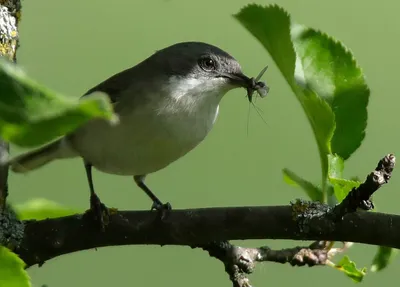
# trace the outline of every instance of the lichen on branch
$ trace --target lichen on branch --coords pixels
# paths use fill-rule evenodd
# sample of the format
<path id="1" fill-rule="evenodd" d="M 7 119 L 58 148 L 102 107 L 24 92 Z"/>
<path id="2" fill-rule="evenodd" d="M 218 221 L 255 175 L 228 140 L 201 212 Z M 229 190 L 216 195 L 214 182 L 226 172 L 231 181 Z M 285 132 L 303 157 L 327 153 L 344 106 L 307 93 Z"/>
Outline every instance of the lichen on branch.
<path id="1" fill-rule="evenodd" d="M 18 27 L 21 17 L 21 4 L 20 0 L 0 0 L 0 56 L 4 57 L 13 62 L 16 63 L 17 59 L 17 50 L 19 46 L 19 36 Z M 6 203 L 6 199 L 8 195 L 8 166 L 0 166 L 0 214 L 5 209 Z M 1 139 L 0 140 L 0 160 L 9 155 L 9 144 Z"/>

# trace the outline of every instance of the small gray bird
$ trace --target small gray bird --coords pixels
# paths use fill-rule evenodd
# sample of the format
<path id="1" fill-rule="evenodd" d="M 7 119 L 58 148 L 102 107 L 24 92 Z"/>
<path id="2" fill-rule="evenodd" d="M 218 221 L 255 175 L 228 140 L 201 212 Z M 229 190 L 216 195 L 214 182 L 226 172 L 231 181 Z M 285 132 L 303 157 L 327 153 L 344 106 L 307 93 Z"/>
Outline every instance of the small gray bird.
<path id="1" fill-rule="evenodd" d="M 135 66 L 113 76 L 86 92 L 83 97 L 87 97 L 96 92 L 106 93 L 110 98 L 120 122 L 114 124 L 102 119 L 94 119 L 58 140 L 36 150 L 20 155 L 10 161 L 11 170 L 17 173 L 25 173 L 38 168 L 54 160 L 78 157 L 83 158 L 91 195 L 91 209 L 102 223 L 105 207 L 95 193 L 92 177 L 92 166 L 105 173 L 128 176 L 133 176 L 135 182 L 153 201 L 152 208 L 163 211 L 171 208 L 169 203 L 163 204 L 144 183 L 146 175 L 159 171 L 186 154 L 202 142 L 213 126 L 218 115 L 220 99 L 230 90 L 241 87 L 250 90 L 256 90 L 254 79 L 244 75 L 238 62 L 226 52 L 209 44 L 197 42 L 186 42 L 173 45 L 159 51 Z M 264 83 L 258 82 L 262 87 L 266 87 Z"/>

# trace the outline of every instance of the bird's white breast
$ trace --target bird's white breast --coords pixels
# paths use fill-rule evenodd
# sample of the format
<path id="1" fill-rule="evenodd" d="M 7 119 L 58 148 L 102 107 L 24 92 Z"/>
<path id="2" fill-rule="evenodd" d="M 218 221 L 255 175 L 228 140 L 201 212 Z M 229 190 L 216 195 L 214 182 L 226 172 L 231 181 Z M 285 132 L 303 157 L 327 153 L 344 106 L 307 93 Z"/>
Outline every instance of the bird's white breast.
<path id="1" fill-rule="evenodd" d="M 137 106 L 131 109 L 123 108 L 119 114 L 117 105 L 116 111 L 119 116 L 119 124 L 113 126 L 106 122 L 98 120 L 86 125 L 78 131 L 72 143 L 80 155 L 90 162 L 98 169 L 108 173 L 124 175 L 142 175 L 151 173 L 161 169 L 183 156 L 199 144 L 208 134 L 216 120 L 219 109 L 219 103 L 227 89 L 221 89 L 218 81 L 209 81 L 203 82 L 197 79 L 181 80 L 177 78 L 171 78 L 168 87 L 159 95 L 150 95 L 151 99 L 139 107 Z"/>

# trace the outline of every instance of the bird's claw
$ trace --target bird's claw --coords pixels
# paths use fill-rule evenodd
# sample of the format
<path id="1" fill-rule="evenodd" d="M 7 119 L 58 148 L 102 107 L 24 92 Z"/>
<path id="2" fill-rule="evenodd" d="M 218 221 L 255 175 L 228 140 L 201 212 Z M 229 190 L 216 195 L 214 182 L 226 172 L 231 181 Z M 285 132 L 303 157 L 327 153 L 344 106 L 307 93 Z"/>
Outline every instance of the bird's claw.
<path id="1" fill-rule="evenodd" d="M 172 207 L 170 203 L 168 202 L 164 204 L 163 204 L 160 202 L 158 202 L 154 201 L 152 205 L 151 210 L 157 210 L 160 214 L 160 219 L 162 220 L 166 219 L 166 218 L 169 214 L 169 213 L 172 209 Z"/>
<path id="2" fill-rule="evenodd" d="M 92 194 L 90 198 L 90 210 L 93 214 L 93 218 L 98 225 L 101 230 L 101 231 L 105 231 L 105 226 L 108 224 L 109 220 L 109 211 L 107 207 L 101 202 L 99 198 L 96 194 Z"/>

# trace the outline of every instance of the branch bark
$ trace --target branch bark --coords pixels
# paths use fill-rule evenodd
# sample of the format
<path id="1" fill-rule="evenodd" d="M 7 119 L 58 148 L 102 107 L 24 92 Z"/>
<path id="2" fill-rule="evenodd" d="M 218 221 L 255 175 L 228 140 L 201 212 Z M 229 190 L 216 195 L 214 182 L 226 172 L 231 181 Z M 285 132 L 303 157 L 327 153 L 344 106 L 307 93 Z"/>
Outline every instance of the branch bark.
<path id="1" fill-rule="evenodd" d="M 19 46 L 19 40 L 18 25 L 20 20 L 21 6 L 20 0 L 0 0 L 0 56 L 8 58 L 12 62 L 16 63 L 17 59 L 17 50 Z M 0 213 L 2 213 L 5 207 L 8 194 L 8 166 L 2 166 L 0 169 Z M 8 157 L 9 152 L 9 144 L 0 138 L 0 158 Z"/>
<path id="2" fill-rule="evenodd" d="M 14 251 L 25 261 L 28 267 L 37 264 L 42 264 L 46 261 L 61 255 L 78 251 L 108 246 L 127 245 L 182 245 L 195 246 L 215 241 L 250 239 L 282 239 L 305 240 L 326 240 L 333 241 L 354 242 L 400 248 L 400 216 L 388 214 L 361 211 L 343 216 L 343 220 L 336 222 L 332 221 L 330 215 L 312 218 L 305 223 L 299 224 L 298 220 L 294 218 L 297 213 L 292 206 L 211 208 L 172 211 L 168 218 L 162 222 L 158 221 L 157 212 L 145 211 L 123 211 L 112 214 L 108 225 L 104 232 L 98 231 L 91 218 L 88 214 L 36 221 L 26 221 L 23 241 Z"/>

